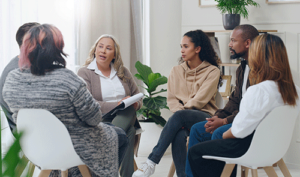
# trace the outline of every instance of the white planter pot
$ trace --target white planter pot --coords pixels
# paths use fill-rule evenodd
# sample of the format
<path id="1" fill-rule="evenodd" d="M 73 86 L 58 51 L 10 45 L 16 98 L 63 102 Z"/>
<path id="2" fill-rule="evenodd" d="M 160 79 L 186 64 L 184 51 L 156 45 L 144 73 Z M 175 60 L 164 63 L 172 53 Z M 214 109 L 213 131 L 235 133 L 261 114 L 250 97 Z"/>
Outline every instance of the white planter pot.
<path id="1" fill-rule="evenodd" d="M 159 125 L 158 125 L 153 122 L 140 122 L 140 124 L 144 132 L 142 132 L 141 137 L 140 143 L 139 145 L 138 156 L 147 157 L 148 157 L 152 150 L 156 145 L 160 136 L 161 132 L 163 128 Z M 171 153 L 171 146 L 169 146 L 165 153 L 165 155 L 170 155 Z"/>

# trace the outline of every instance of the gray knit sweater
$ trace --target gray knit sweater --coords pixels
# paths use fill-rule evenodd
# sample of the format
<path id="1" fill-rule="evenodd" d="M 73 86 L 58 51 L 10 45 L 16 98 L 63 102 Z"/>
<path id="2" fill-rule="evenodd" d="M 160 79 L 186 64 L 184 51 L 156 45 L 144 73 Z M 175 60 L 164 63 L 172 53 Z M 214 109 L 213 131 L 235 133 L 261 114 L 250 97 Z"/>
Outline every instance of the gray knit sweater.
<path id="1" fill-rule="evenodd" d="M 102 123 L 100 123 L 101 117 L 100 105 L 93 98 L 87 89 L 85 82 L 70 70 L 63 68 L 48 72 L 47 72 L 45 76 L 36 76 L 31 74 L 29 69 L 21 71 L 18 69 L 14 70 L 8 74 L 3 90 L 3 96 L 5 101 L 13 113 L 13 119 L 16 121 L 18 111 L 23 108 L 30 108 L 45 109 L 51 112 L 64 123 L 70 134 L 75 150 L 82 160 L 96 176 L 107 177 L 118 176 L 118 138 L 116 132 L 112 127 Z"/>

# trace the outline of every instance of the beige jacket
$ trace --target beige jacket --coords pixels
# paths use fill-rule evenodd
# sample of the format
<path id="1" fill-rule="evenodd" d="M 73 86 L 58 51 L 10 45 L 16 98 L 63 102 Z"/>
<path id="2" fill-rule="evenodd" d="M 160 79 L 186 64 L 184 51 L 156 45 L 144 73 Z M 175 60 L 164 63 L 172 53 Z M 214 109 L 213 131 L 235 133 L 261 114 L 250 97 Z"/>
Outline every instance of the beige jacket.
<path id="1" fill-rule="evenodd" d="M 169 107 L 172 112 L 175 112 L 179 110 L 189 109 L 193 109 L 200 110 L 209 114 L 212 116 L 218 108 L 216 105 L 215 97 L 220 76 L 220 71 L 217 67 L 212 65 L 208 61 L 203 61 L 198 67 L 192 70 L 188 66 L 186 62 L 185 62 L 177 66 L 173 67 L 169 76 L 168 85 L 168 95 L 167 102 Z"/>

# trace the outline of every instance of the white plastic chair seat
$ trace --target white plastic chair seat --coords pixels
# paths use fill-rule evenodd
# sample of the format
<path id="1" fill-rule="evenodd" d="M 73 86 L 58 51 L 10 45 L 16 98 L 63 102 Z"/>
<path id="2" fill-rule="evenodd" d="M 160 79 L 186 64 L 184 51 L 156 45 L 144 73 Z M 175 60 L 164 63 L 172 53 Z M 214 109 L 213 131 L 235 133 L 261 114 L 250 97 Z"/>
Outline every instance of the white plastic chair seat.
<path id="1" fill-rule="evenodd" d="M 65 171 L 69 168 L 85 164 L 82 161 L 75 151 L 69 134 L 66 128 L 62 122 L 55 116 L 47 110 L 39 109 L 22 109 L 18 111 L 17 124 L 17 132 L 24 132 L 20 142 L 22 150 L 28 159 L 35 164 L 39 166 L 43 170 L 58 170 Z"/>
<path id="2" fill-rule="evenodd" d="M 227 164 L 236 164 L 244 166 L 252 169 L 256 169 L 259 167 L 270 167 L 277 162 L 284 156 L 288 149 L 292 136 L 295 124 L 298 114 L 298 109 L 287 105 L 278 107 L 271 111 L 261 122 L 258 126 L 255 132 L 250 146 L 247 152 L 243 156 L 236 158 L 229 158 L 214 156 L 210 156 L 204 155 L 203 158 L 208 159 L 213 159 L 223 161 Z"/>

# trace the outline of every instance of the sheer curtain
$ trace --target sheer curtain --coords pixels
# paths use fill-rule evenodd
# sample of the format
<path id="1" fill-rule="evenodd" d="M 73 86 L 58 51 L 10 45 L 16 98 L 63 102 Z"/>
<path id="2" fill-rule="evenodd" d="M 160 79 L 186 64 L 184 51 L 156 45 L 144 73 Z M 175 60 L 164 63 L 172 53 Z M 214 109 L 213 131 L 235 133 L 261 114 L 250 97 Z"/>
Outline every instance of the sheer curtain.
<path id="1" fill-rule="evenodd" d="M 77 4 L 78 0 L 12 0 L 1 0 L 0 3 L 0 74 L 8 63 L 11 59 L 19 54 L 19 48 L 15 38 L 16 33 L 19 27 L 25 23 L 30 22 L 46 23 L 55 25 L 56 27 L 60 29 L 63 35 L 65 43 L 65 52 L 69 55 L 66 59 L 67 63 L 67 67 L 73 70 L 76 64 L 77 30 L 76 32 L 77 18 L 77 12 L 76 8 L 78 8 Z"/>
<path id="2" fill-rule="evenodd" d="M 134 74 L 136 70 L 135 71 L 134 65 L 136 61 L 143 61 L 142 46 L 142 0 L 86 0 L 80 2 L 80 10 L 78 47 L 79 48 L 78 55 L 79 61 L 82 66 L 88 56 L 90 48 L 98 38 L 103 34 L 112 34 L 117 38 L 120 45 L 122 58 L 125 66 Z"/>
<path id="3" fill-rule="evenodd" d="M 133 74 L 136 72 L 134 65 L 136 61 L 143 61 L 142 48 L 142 0 L 0 0 L 0 73 L 2 73 L 3 69 L 12 58 L 19 54 L 19 49 L 15 37 L 18 28 L 23 24 L 29 22 L 35 22 L 52 24 L 59 28 L 63 35 L 65 43 L 65 52 L 69 55 L 66 59 L 68 68 L 76 72 L 79 65 L 83 65 L 87 57 L 91 47 L 99 36 L 103 34 L 112 34 L 118 39 L 121 49 L 122 58 L 126 67 L 130 69 Z"/>

